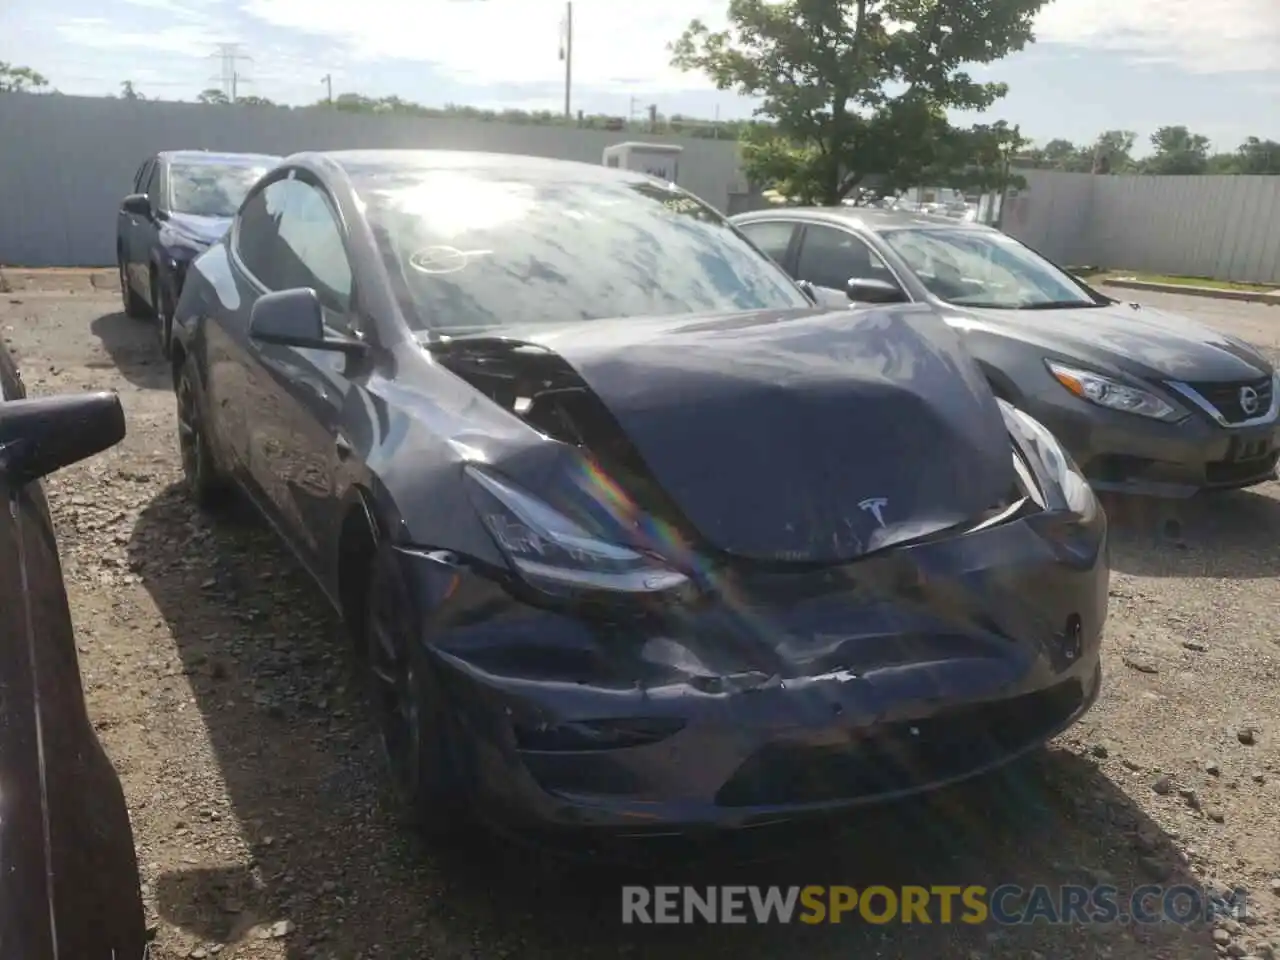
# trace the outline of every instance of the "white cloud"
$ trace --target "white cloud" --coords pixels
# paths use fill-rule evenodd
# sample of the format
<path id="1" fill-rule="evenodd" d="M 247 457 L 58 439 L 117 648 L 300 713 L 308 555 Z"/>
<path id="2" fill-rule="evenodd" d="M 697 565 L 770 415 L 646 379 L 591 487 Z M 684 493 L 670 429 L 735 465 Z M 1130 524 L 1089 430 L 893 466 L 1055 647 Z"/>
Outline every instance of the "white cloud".
<path id="1" fill-rule="evenodd" d="M 265 23 L 326 37 L 342 45 L 356 60 L 401 59 L 430 62 L 458 81 L 480 84 L 557 81 L 564 75 L 557 54 L 565 4 L 560 0 L 350 0 L 243 0 L 242 10 Z M 1280 46 L 1280 1 L 1262 0 L 1052 0 L 1036 20 L 1039 40 L 1130 53 L 1136 62 L 1171 62 L 1201 74 L 1274 69 Z M 670 67 L 667 46 L 695 16 L 713 25 L 722 24 L 727 0 L 655 0 L 637 5 L 611 0 L 576 0 L 574 7 L 574 73 L 577 83 L 604 91 L 689 89 L 710 86 L 700 74 L 684 74 Z M 145 3 L 168 3 L 176 0 L 136 0 Z"/>
<path id="2" fill-rule="evenodd" d="M 209 16 L 197 7 L 189 6 L 176 0 L 123 0 L 127 5 L 144 9 L 153 14 L 157 12 L 168 14 L 183 21 L 206 23 L 210 22 Z"/>
<path id="3" fill-rule="evenodd" d="M 75 45 L 106 51 L 127 51 L 147 49 L 169 56 L 207 58 L 218 43 L 240 40 L 231 23 L 211 5 L 211 0 L 121 0 L 112 13 L 120 13 L 132 8 L 126 26 L 113 19 L 102 17 L 74 17 L 57 24 L 57 31 L 61 38 Z"/>
<path id="4" fill-rule="evenodd" d="M 350 0 L 245 0 L 241 10 L 264 23 L 322 36 L 345 45 L 357 60 L 405 59 L 431 63 L 457 81 L 476 84 L 558 82 L 564 75 L 558 55 L 565 4 L 559 0 Z M 684 74 L 670 67 L 667 47 L 695 16 L 714 24 L 723 20 L 725 0 L 653 0 L 640 4 L 623 4 L 615 0 L 576 0 L 573 6 L 573 70 L 575 83 L 602 91 L 693 89 L 710 86 L 701 74 Z"/>
<path id="5" fill-rule="evenodd" d="M 1108 50 L 1132 53 L 1137 61 L 1173 63 L 1193 72 L 1206 74 L 1274 70 L 1280 50 L 1280 3 L 1271 0 L 1127 0 L 1053 0 L 1037 18 L 1037 38 L 1042 41 L 1086 45 L 1095 50 Z"/>
<path id="6" fill-rule="evenodd" d="M 285 88 L 306 100 L 312 93 L 312 73 L 333 73 L 335 84 L 365 75 L 369 65 L 389 59 L 430 64 L 452 82 L 493 88 L 503 84 L 544 86 L 527 96 L 545 97 L 563 81 L 563 63 L 558 60 L 564 0 L 105 0 L 98 16 L 66 19 L 56 27 L 58 36 L 101 62 L 147 52 L 161 56 L 198 88 L 219 68 L 213 53 L 219 42 L 243 41 L 255 61 L 246 68 L 263 94 L 281 96 Z M 1123 52 L 1131 62 L 1172 62 L 1204 74 L 1255 70 L 1273 73 L 1280 48 L 1280 0 L 1052 0 L 1037 19 L 1037 35 L 1042 44 L 1068 43 L 1087 50 Z M 705 76 L 671 69 L 667 47 L 694 17 L 721 26 L 728 0 L 651 0 L 638 6 L 613 0 L 574 0 L 574 85 L 593 94 L 653 96 L 711 87 Z M 287 52 L 264 43 L 262 29 L 275 27 L 293 35 Z M 517 91 L 495 91 L 492 98 L 515 106 Z"/>
<path id="7" fill-rule="evenodd" d="M 165 54 L 189 57 L 208 58 L 218 42 L 228 42 L 236 39 L 231 31 L 220 31 L 204 24 L 188 23 L 167 27 L 157 30 L 132 32 L 119 29 L 103 18 L 81 18 L 69 19 L 59 24 L 56 30 L 63 39 L 76 45 L 106 51 L 121 51 L 139 49 L 162 50 Z"/>

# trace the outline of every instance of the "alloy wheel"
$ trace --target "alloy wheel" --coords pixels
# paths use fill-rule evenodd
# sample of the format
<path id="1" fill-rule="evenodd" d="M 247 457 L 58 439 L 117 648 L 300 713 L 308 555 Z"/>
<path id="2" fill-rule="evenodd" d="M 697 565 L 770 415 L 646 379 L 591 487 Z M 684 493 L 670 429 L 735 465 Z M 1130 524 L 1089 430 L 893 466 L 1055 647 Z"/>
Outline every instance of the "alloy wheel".
<path id="1" fill-rule="evenodd" d="M 162 355 L 168 357 L 169 339 L 172 318 L 172 312 L 170 300 L 158 278 L 153 276 L 151 290 L 152 302 L 154 306 L 157 330 Z"/>
<path id="2" fill-rule="evenodd" d="M 178 393 L 178 418 L 180 451 L 183 469 L 189 485 L 195 490 L 199 487 L 206 468 L 204 461 L 204 447 L 200 430 L 199 415 L 193 388 L 187 376 L 183 374 L 180 379 Z"/>
<path id="3" fill-rule="evenodd" d="M 421 778 L 421 712 L 419 700 L 419 680 L 416 674 L 409 641 L 404 632 L 404 619 L 397 616 L 392 590 L 383 577 L 376 577 L 383 585 L 376 586 L 370 604 L 367 622 L 367 668 L 371 687 L 371 697 L 386 762 L 396 788 L 407 797 L 414 797 Z"/>

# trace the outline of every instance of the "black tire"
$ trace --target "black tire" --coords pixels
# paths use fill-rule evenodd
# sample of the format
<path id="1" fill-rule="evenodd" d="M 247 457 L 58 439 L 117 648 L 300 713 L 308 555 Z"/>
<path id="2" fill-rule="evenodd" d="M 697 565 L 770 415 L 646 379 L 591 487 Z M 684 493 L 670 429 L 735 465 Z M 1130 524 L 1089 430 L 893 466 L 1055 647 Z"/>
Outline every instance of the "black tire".
<path id="1" fill-rule="evenodd" d="M 455 724 L 436 677 L 422 649 L 418 621 L 394 559 L 386 548 L 379 548 L 375 554 L 364 604 L 363 665 L 392 793 L 402 816 L 423 838 L 439 842 L 470 820 L 466 783 Z"/>
<path id="2" fill-rule="evenodd" d="M 145 300 L 134 291 L 127 281 L 125 264 L 122 254 L 118 254 L 118 275 L 121 293 L 123 310 L 127 316 L 133 319 L 147 319 L 152 315 Z"/>
<path id="3" fill-rule="evenodd" d="M 179 442 L 185 480 L 192 499 L 202 508 L 212 510 L 224 505 L 229 493 L 229 485 L 217 462 L 204 428 L 201 407 L 188 362 L 181 369 L 176 387 L 178 411 Z"/>
<path id="4" fill-rule="evenodd" d="M 152 302 L 155 306 L 154 313 L 161 354 L 166 360 L 170 358 L 174 305 L 174 298 L 170 290 L 170 285 L 162 280 L 158 273 L 154 271 L 151 274 L 151 294 Z"/>

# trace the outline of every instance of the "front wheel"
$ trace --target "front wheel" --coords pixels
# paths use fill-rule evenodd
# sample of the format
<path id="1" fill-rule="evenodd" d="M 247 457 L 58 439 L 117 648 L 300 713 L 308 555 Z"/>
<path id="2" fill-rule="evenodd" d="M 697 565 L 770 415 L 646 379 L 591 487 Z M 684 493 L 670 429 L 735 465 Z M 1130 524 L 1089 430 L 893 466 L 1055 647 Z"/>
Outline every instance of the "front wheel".
<path id="1" fill-rule="evenodd" d="M 118 274 L 123 308 L 126 315 L 132 319 L 146 319 L 150 315 L 146 302 L 132 287 L 128 278 L 127 264 L 124 259 L 123 253 L 118 253 Z"/>
<path id="2" fill-rule="evenodd" d="M 189 492 L 198 505 L 206 509 L 212 509 L 222 505 L 228 494 L 228 485 L 218 466 L 205 430 L 198 396 L 191 372 L 190 361 L 186 361 L 180 373 L 177 388 L 179 439 L 184 476 Z"/>
<path id="3" fill-rule="evenodd" d="M 392 787 L 398 807 L 419 833 L 433 839 L 443 838 L 468 818 L 455 724 L 421 648 L 422 641 L 408 593 L 392 555 L 384 548 L 376 552 L 366 597 L 364 630 L 365 660 L 371 702 Z"/>
<path id="4" fill-rule="evenodd" d="M 174 307 L 174 299 L 167 284 L 154 271 L 151 275 L 151 298 L 155 308 L 154 312 L 160 349 L 163 357 L 169 360 L 172 334 Z"/>

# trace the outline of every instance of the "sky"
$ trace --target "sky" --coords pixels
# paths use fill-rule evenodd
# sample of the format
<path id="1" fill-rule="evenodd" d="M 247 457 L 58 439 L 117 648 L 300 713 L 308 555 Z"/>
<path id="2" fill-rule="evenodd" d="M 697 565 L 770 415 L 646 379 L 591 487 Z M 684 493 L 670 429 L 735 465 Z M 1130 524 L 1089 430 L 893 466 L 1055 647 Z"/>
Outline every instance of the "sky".
<path id="1" fill-rule="evenodd" d="M 331 75 L 334 94 L 395 95 L 425 104 L 561 110 L 565 67 L 558 57 L 565 6 L 563 0 L 58 0 L 0 0 L 0 60 L 34 67 L 64 94 L 97 95 L 118 92 L 124 79 L 149 98 L 189 100 L 222 80 L 218 44 L 235 43 L 240 91 L 298 105 L 321 99 Z M 1182 124 L 1211 138 L 1216 149 L 1231 150 L 1248 135 L 1280 140 L 1280 0 L 1050 0 L 1037 19 L 1037 41 L 1020 53 L 974 71 L 979 78 L 1008 82 L 1011 93 L 981 120 L 1006 119 L 1039 143 L 1058 137 L 1085 143 L 1107 128 L 1137 131 L 1141 147 L 1157 126 Z M 572 107 L 592 113 L 639 116 L 654 102 L 662 113 L 728 118 L 750 115 L 754 104 L 670 67 L 667 46 L 694 16 L 716 26 L 723 21 L 725 0 L 648 0 L 640 5 L 607 0 L 574 0 Z"/>

